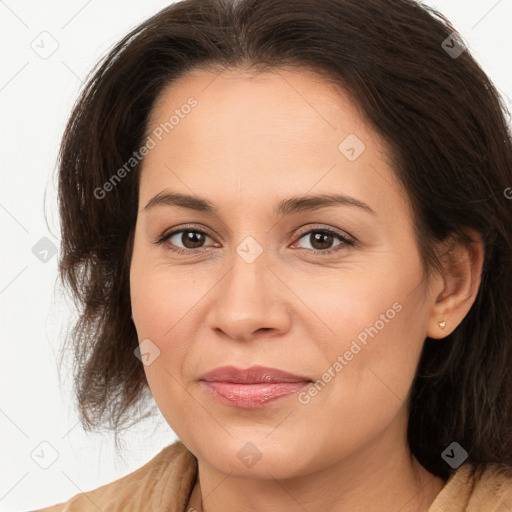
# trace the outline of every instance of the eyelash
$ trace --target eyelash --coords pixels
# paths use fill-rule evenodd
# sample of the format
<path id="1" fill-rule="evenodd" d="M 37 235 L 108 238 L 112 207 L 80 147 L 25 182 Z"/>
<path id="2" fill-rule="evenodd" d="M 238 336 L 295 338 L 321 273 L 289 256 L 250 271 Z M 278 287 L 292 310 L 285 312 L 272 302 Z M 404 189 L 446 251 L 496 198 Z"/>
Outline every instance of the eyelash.
<path id="1" fill-rule="evenodd" d="M 319 233 L 336 236 L 341 242 L 343 242 L 333 248 L 326 250 L 321 250 L 300 248 L 298 249 L 306 252 L 326 256 L 333 254 L 331 253 L 337 252 L 339 247 L 344 246 L 354 247 L 356 242 L 339 232 L 329 228 L 314 228 L 300 234 L 297 240 L 299 240 L 306 235 L 310 235 L 313 233 Z M 209 237 L 212 238 L 206 231 L 197 228 L 193 226 L 186 226 L 179 229 L 164 234 L 154 243 L 158 245 L 162 244 L 178 233 L 187 232 L 200 233 Z M 178 254 L 187 254 L 189 255 L 195 252 L 201 252 L 207 249 L 205 248 L 189 249 L 176 248 L 169 245 L 166 249 Z"/>

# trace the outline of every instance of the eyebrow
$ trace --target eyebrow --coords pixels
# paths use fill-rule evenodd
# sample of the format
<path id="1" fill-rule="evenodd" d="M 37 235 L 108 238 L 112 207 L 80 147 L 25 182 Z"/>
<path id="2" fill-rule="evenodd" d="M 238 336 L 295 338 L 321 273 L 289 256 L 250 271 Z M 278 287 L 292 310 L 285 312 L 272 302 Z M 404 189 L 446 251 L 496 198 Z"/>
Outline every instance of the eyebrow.
<path id="1" fill-rule="evenodd" d="M 330 206 L 339 205 L 357 207 L 375 215 L 377 214 L 369 205 L 355 198 L 349 196 L 338 194 L 322 194 L 297 197 L 292 197 L 281 201 L 275 206 L 274 213 L 277 215 L 284 215 L 317 209 Z M 217 215 L 216 207 L 208 200 L 195 196 L 185 194 L 162 191 L 151 199 L 145 206 L 144 210 L 149 211 L 158 206 L 176 206 Z"/>

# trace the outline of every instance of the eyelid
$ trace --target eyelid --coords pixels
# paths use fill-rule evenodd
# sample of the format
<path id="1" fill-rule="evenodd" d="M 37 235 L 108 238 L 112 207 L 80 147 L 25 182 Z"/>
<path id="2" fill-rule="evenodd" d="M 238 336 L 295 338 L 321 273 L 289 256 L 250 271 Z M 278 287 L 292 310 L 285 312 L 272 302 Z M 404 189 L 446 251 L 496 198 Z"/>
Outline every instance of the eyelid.
<path id="1" fill-rule="evenodd" d="M 319 224 L 320 225 L 312 225 L 314 226 L 309 225 L 303 229 L 302 229 L 296 234 L 296 238 L 301 238 L 305 234 L 312 232 L 319 231 L 317 232 L 325 231 L 336 235 L 345 240 L 354 244 L 356 244 L 357 241 L 353 236 L 342 230 L 327 225 L 323 225 Z"/>
<path id="2" fill-rule="evenodd" d="M 200 227 L 196 224 L 187 224 L 178 226 L 166 230 L 163 234 L 159 236 L 159 240 L 167 239 L 171 236 L 183 231 L 193 231 L 202 233 L 208 236 L 213 239 L 215 238 L 209 231 L 207 228 Z"/>

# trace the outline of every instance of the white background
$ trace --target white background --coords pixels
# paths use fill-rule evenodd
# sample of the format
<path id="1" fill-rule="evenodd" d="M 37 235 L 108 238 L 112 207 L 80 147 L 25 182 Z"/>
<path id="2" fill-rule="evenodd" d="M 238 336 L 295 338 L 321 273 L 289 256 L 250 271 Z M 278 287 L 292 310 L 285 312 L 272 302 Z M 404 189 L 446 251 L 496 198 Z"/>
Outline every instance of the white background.
<path id="1" fill-rule="evenodd" d="M 44 1 L 0 0 L 0 41 L 1 49 L 0 82 L 0 147 L 1 153 L 0 224 L 1 228 L 0 299 L 2 356 L 0 363 L 0 511 L 21 512 L 61 502 L 80 492 L 90 490 L 128 474 L 148 461 L 176 437 L 161 415 L 137 425 L 126 437 L 125 461 L 116 459 L 112 436 L 107 434 L 88 435 L 82 430 L 72 400 L 70 375 L 58 386 L 57 355 L 67 328 L 74 317 L 73 307 L 63 299 L 57 286 L 57 254 L 42 263 L 31 250 L 44 236 L 59 247 L 59 225 L 56 206 L 55 169 L 59 140 L 79 89 L 91 68 L 122 36 L 145 19 L 171 2 L 162 0 L 80 0 Z M 472 53 L 497 86 L 512 111 L 512 0 L 438 0 L 428 2 L 448 17 L 467 42 Z M 59 455 L 50 467 L 43 469 L 30 457 L 33 450 L 50 460 L 52 449 L 40 442 L 49 442 Z M 45 36 L 45 49 L 58 44 L 56 51 L 44 60 L 32 48 Z M 39 36 L 44 30 L 52 35 Z"/>

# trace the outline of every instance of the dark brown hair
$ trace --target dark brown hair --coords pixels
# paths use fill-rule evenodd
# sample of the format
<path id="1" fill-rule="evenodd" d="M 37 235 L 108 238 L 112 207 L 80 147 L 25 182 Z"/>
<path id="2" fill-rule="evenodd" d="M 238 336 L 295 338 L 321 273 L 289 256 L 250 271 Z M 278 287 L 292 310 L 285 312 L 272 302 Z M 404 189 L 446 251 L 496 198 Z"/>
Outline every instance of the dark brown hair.
<path id="1" fill-rule="evenodd" d="M 118 433 L 129 421 L 135 408 L 151 398 L 142 363 L 133 354 L 139 343 L 130 316 L 129 272 L 138 204 L 139 164 L 100 199 L 97 193 L 144 143 L 149 114 L 162 88 L 192 69 L 272 70 L 289 66 L 312 71 L 346 90 L 390 148 L 397 177 L 406 191 L 414 212 L 417 241 L 427 272 L 439 266 L 436 242 L 464 236 L 468 227 L 482 234 L 485 250 L 482 280 L 474 305 L 459 326 L 443 340 L 426 339 L 409 399 L 410 413 L 408 440 L 411 451 L 430 472 L 446 478 L 451 472 L 440 453 L 455 440 L 469 453 L 468 462 L 512 464 L 512 204 L 503 192 L 512 186 L 512 144 L 505 117 L 507 111 L 497 91 L 467 50 L 457 56 L 446 50 L 461 44 L 452 25 L 440 14 L 411 0 L 186 0 L 168 6 L 130 32 L 110 51 L 90 76 L 74 108 L 64 134 L 59 161 L 59 205 L 62 224 L 60 275 L 75 299 L 81 313 L 69 339 L 75 358 L 74 384 L 82 426 L 87 430 L 106 426 Z"/>

